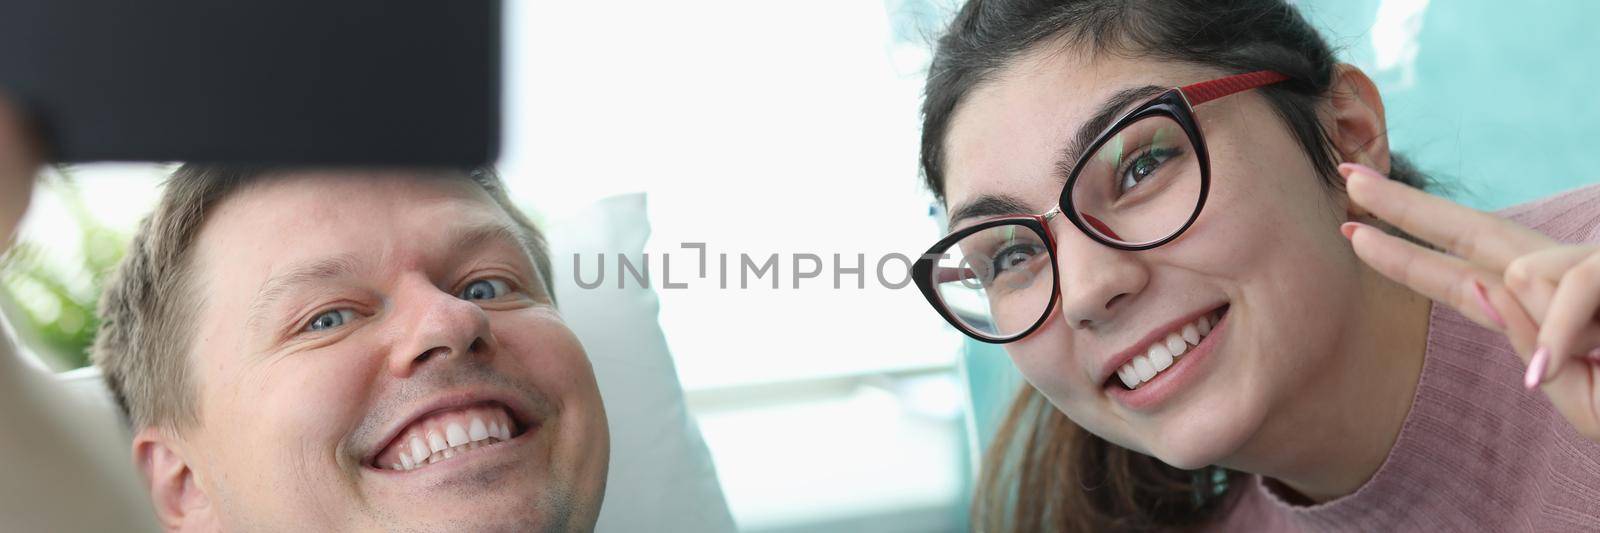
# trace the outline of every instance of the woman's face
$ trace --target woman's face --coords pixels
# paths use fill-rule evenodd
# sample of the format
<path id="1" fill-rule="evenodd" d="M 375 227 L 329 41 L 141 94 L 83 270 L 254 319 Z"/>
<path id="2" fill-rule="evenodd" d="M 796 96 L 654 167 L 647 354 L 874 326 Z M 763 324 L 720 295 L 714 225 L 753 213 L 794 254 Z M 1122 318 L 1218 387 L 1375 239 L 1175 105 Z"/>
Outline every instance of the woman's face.
<path id="1" fill-rule="evenodd" d="M 1356 261 L 1336 229 L 1344 214 L 1285 124 L 1258 91 L 1249 91 L 1199 105 L 1194 111 L 1211 157 L 1211 188 L 1201 215 L 1181 237 L 1151 251 L 1120 251 L 1095 243 L 1062 217 L 1052 220 L 1062 294 L 1050 319 L 1030 336 L 1005 346 L 1025 377 L 1074 422 L 1111 441 L 1185 469 L 1224 462 L 1241 451 L 1284 404 L 1296 401 L 1310 378 L 1331 364 L 1341 332 L 1353 321 L 1360 279 Z M 986 197 L 1009 199 L 1038 214 L 1051 209 L 1066 178 L 1057 170 L 1059 154 L 1078 129 L 1116 93 L 1144 86 L 1174 87 L 1221 77 L 1227 73 L 1197 66 L 1098 55 L 1093 57 L 1053 50 L 1028 54 L 968 95 L 956 112 L 946 140 L 945 192 L 950 213 Z M 1148 380 L 1129 390 L 1116 371 L 1133 353 L 1148 354 L 1152 339 L 1164 339 L 1202 316 L 1219 317 L 1222 323 Z M 977 219 L 953 220 L 955 228 L 975 223 Z"/>

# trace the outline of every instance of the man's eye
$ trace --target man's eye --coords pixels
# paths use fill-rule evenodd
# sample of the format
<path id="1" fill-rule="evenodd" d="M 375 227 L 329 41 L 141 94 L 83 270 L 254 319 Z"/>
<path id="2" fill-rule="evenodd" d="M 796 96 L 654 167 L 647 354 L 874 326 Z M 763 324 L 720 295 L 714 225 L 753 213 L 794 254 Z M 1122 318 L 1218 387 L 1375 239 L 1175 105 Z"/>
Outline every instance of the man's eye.
<path id="1" fill-rule="evenodd" d="M 354 312 L 349 309 L 339 309 L 326 312 L 315 317 L 305 326 L 304 331 L 310 332 L 327 330 L 341 326 L 354 319 Z"/>
<path id="2" fill-rule="evenodd" d="M 502 296 L 510 292 L 509 284 L 503 280 L 491 278 L 474 281 L 464 288 L 458 296 L 465 300 L 491 300 Z"/>

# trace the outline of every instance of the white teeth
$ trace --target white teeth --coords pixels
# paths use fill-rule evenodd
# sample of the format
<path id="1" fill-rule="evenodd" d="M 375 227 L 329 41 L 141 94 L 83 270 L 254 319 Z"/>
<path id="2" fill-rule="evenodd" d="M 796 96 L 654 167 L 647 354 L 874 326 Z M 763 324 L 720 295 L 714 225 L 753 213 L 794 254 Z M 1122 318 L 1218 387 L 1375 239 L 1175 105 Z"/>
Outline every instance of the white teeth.
<path id="1" fill-rule="evenodd" d="M 1186 324 L 1181 331 L 1181 335 L 1184 341 L 1190 344 L 1198 344 L 1200 340 L 1200 334 L 1195 324 Z"/>
<path id="2" fill-rule="evenodd" d="M 431 424 L 419 425 L 398 440 L 393 449 L 383 453 L 382 458 L 374 465 L 378 468 L 407 471 L 463 455 L 478 449 L 510 440 L 510 426 L 504 415 L 469 412 L 462 416 L 438 420 Z"/>
<path id="3" fill-rule="evenodd" d="M 428 442 L 432 452 L 439 452 L 448 448 L 449 446 L 446 440 L 436 432 L 430 431 L 427 436 Z"/>
<path id="4" fill-rule="evenodd" d="M 450 422 L 446 428 L 447 442 L 451 447 L 460 446 L 469 442 L 468 436 L 465 429 L 458 422 Z"/>
<path id="5" fill-rule="evenodd" d="M 1153 378 L 1155 374 L 1170 367 L 1174 360 L 1199 344 L 1210 332 L 1217 318 L 1210 315 L 1205 315 L 1150 345 L 1145 354 L 1136 357 L 1117 370 L 1118 378 L 1130 389 L 1136 389 L 1139 385 Z M 1142 361 L 1144 368 L 1139 367 Z"/>
<path id="6" fill-rule="evenodd" d="M 1176 334 L 1169 334 L 1165 341 L 1167 350 L 1175 357 L 1181 355 L 1186 349 L 1187 345 L 1183 339 Z"/>
<path id="7" fill-rule="evenodd" d="M 1152 346 L 1147 353 L 1147 357 L 1153 369 L 1157 372 L 1164 370 L 1172 365 L 1173 361 L 1173 355 L 1169 352 L 1167 348 L 1158 343 Z"/>
<path id="8" fill-rule="evenodd" d="M 470 440 L 475 442 L 489 438 L 488 430 L 482 419 L 474 417 L 471 421 L 469 427 L 469 434 Z"/>
<path id="9" fill-rule="evenodd" d="M 1141 382 L 1149 381 L 1156 373 L 1156 371 L 1146 356 L 1141 355 L 1135 357 L 1133 361 L 1133 367 L 1137 374 Z"/>
<path id="10" fill-rule="evenodd" d="M 410 440 L 411 455 L 414 459 L 414 464 L 421 464 L 422 461 L 432 453 L 429 448 L 424 442 L 422 438 L 413 435 Z"/>
<path id="11" fill-rule="evenodd" d="M 1140 382 L 1138 378 L 1130 366 L 1126 365 L 1118 369 L 1118 375 L 1124 385 L 1131 389 L 1135 388 Z"/>

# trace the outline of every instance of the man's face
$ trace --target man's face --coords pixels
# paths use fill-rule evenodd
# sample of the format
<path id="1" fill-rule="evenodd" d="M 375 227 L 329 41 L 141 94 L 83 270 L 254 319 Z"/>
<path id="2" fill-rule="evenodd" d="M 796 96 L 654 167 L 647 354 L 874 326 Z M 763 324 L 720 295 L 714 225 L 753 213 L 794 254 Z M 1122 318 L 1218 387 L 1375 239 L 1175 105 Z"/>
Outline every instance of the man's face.
<path id="1" fill-rule="evenodd" d="M 177 442 L 218 520 L 231 530 L 541 531 L 591 529 L 600 505 L 608 459 L 608 431 L 599 393 L 585 352 L 554 307 L 512 221 L 482 189 L 465 179 L 306 173 L 269 180 L 236 193 L 213 210 L 197 242 L 193 292 L 199 306 L 191 361 L 201 421 Z"/>

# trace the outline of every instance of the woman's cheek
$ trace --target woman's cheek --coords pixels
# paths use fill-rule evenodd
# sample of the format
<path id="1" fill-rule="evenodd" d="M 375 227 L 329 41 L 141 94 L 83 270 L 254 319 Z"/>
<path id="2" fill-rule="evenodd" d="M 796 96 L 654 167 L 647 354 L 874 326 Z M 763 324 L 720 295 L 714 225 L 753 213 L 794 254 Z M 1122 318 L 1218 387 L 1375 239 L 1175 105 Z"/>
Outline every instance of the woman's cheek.
<path id="1" fill-rule="evenodd" d="M 1044 329 L 1006 347 L 1014 363 L 1027 381 L 1046 395 L 1048 399 L 1059 407 L 1071 404 L 1077 394 L 1092 389 L 1080 371 L 1074 371 L 1079 365 L 1068 347 L 1071 342 L 1067 339 L 1056 339 L 1053 331 Z"/>

